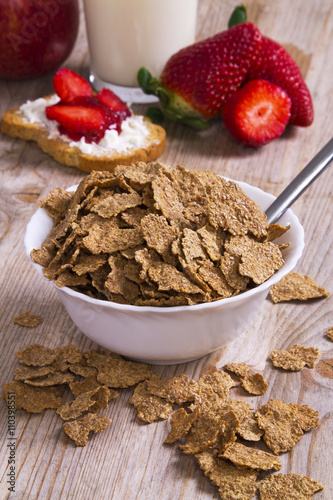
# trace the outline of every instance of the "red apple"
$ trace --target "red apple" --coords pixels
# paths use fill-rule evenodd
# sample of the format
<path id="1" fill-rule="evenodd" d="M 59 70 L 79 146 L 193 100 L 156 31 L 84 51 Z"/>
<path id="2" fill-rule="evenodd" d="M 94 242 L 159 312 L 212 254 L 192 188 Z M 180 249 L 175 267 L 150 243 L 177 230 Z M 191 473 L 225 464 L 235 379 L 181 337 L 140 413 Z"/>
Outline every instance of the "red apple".
<path id="1" fill-rule="evenodd" d="M 48 73 L 57 68 L 69 55 L 72 50 L 77 37 L 79 24 L 79 11 L 78 0 L 0 0 L 0 79 L 23 79 L 35 77 Z"/>

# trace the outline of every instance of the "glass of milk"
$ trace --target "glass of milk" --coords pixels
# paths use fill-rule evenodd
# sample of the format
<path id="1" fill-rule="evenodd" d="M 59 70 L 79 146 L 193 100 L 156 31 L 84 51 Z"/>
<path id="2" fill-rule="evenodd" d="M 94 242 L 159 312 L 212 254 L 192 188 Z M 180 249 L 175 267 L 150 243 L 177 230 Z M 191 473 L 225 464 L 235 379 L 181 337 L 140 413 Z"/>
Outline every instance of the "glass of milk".
<path id="1" fill-rule="evenodd" d="M 197 8 L 198 0 L 84 0 L 84 7 L 90 58 L 90 81 L 97 91 L 106 86 L 110 88 L 126 102 L 151 102 L 157 98 L 144 94 L 138 86 L 137 75 L 139 69 L 143 66 L 147 68 L 154 77 L 159 77 L 162 70 L 169 57 L 182 48 L 195 42 Z"/>

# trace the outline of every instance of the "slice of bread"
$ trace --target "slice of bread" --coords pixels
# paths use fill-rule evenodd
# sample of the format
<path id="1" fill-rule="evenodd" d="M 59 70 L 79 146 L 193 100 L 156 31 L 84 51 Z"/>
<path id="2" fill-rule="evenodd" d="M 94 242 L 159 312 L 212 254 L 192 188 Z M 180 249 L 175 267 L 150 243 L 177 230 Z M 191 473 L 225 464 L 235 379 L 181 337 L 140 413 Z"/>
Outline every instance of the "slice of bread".
<path id="1" fill-rule="evenodd" d="M 146 117 L 144 117 L 144 122 L 149 132 L 144 144 L 141 148 L 129 149 L 120 152 L 110 149 L 107 154 L 97 155 L 85 154 L 77 147 L 72 145 L 60 136 L 54 138 L 50 137 L 49 131 L 46 126 L 40 123 L 31 123 L 25 120 L 20 111 L 20 107 L 16 107 L 6 112 L 3 117 L 1 125 L 1 132 L 12 137 L 35 141 L 42 150 L 64 165 L 75 167 L 86 172 L 97 170 L 112 171 L 118 164 L 127 165 L 139 161 L 149 162 L 158 158 L 164 150 L 166 137 L 166 132 L 161 126 L 154 124 Z"/>

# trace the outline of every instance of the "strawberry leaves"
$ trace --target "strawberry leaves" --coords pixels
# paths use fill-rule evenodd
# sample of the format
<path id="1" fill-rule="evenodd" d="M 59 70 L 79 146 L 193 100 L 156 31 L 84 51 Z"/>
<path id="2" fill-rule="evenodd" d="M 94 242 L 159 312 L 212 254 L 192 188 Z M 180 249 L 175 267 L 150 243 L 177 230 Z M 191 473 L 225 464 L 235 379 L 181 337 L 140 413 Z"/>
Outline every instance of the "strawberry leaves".
<path id="1" fill-rule="evenodd" d="M 163 87 L 159 79 L 153 77 L 147 69 L 141 66 L 137 76 L 140 87 L 147 94 L 151 94 L 157 96 L 160 101 L 161 109 L 150 107 L 146 114 L 151 118 L 154 123 L 162 122 L 163 118 L 179 122 L 192 128 L 199 131 L 209 128 L 211 124 L 208 120 L 186 110 L 186 105 L 181 103 L 177 106 L 177 98 L 168 93 Z"/>
<path id="2" fill-rule="evenodd" d="M 232 13 L 228 23 L 228 28 L 229 28 L 237 24 L 239 24 L 247 21 L 247 13 L 245 5 L 241 5 L 236 7 Z"/>

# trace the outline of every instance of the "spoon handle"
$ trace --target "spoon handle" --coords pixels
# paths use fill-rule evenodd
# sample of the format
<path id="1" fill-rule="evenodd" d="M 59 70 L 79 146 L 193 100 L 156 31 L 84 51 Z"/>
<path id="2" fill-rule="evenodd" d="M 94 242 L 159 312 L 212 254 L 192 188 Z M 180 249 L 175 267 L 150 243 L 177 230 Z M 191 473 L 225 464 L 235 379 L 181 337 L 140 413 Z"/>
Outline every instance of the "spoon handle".
<path id="1" fill-rule="evenodd" d="M 276 199 L 265 212 L 269 223 L 274 224 L 284 213 L 299 197 L 309 186 L 324 170 L 331 162 L 333 159 L 333 137 L 327 143 L 304 168 L 292 181 Z"/>

